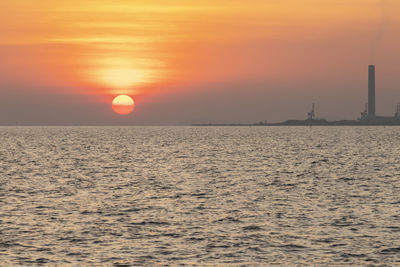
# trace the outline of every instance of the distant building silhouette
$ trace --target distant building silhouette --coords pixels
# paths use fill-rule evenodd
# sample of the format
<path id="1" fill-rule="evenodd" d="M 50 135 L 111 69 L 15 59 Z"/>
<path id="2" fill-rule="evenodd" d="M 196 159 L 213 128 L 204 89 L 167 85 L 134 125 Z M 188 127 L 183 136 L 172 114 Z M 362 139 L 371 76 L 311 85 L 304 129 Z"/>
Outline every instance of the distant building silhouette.
<path id="1" fill-rule="evenodd" d="M 349 125 L 347 126 L 356 125 L 396 125 L 400 126 L 400 103 L 397 103 L 394 116 L 376 116 L 375 104 L 376 100 L 375 95 L 375 65 L 368 65 L 368 103 L 366 103 L 365 108 L 363 112 L 361 112 L 361 117 L 356 120 L 345 120 L 329 121 L 325 119 L 321 118 L 317 118 L 315 114 L 315 103 L 312 103 L 312 110 L 309 112 L 307 112 L 307 119 L 303 120 L 288 120 L 283 122 L 277 123 L 267 123 L 267 121 L 258 123 L 250 124 L 194 124 L 200 126 L 218 126 L 223 125 L 242 126 L 257 125 L 274 126 L 287 125 L 300 126 L 323 125 Z"/>

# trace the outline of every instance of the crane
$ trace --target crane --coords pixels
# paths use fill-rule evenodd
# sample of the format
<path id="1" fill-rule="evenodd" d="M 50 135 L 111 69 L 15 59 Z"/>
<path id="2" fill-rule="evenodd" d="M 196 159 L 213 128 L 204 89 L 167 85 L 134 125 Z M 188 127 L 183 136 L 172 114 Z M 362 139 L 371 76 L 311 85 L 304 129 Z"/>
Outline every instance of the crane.
<path id="1" fill-rule="evenodd" d="M 306 113 L 308 114 L 308 120 L 313 120 L 315 116 L 315 103 L 312 103 L 312 108 L 311 112 Z"/>

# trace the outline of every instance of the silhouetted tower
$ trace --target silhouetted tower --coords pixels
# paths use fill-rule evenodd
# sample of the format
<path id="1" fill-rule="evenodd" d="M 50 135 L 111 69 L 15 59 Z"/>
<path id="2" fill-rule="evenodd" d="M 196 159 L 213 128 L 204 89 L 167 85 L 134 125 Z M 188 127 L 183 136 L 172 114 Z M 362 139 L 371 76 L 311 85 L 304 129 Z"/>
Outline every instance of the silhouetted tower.
<path id="1" fill-rule="evenodd" d="M 368 117 L 371 118 L 375 118 L 376 115 L 375 110 L 375 65 L 369 65 L 368 70 Z"/>
<path id="2" fill-rule="evenodd" d="M 308 114 L 308 118 L 309 120 L 313 120 L 315 116 L 315 103 L 312 103 L 312 108 L 311 112 L 306 113 Z"/>
<path id="3" fill-rule="evenodd" d="M 395 118 L 398 119 L 400 119 L 400 104 L 399 102 L 396 106 Z"/>

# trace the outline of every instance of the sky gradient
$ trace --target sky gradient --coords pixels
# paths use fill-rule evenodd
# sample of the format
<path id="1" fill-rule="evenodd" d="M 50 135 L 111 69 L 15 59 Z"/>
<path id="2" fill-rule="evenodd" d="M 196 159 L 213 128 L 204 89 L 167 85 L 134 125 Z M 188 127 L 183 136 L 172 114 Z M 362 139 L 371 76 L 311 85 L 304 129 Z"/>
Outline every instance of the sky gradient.
<path id="1" fill-rule="evenodd" d="M 400 101 L 400 17 L 400 2 L 395 0 L 265 0 L 241 1 L 236 0 L 202 1 L 183 0 L 161 1 L 104 0 L 88 1 L 13 0 L 0 2 L 0 124 L 56 124 L 60 125 L 123 124 L 133 125 L 206 123 L 211 122 L 255 122 L 263 120 L 274 122 L 289 119 L 304 119 L 312 101 L 316 103 L 317 116 L 329 119 L 355 119 L 362 110 L 367 99 L 367 64 L 377 64 L 377 115 L 392 115 L 396 103 Z M 112 113 L 111 100 L 119 94 L 127 94 L 135 99 L 135 111 L 126 117 Z"/>

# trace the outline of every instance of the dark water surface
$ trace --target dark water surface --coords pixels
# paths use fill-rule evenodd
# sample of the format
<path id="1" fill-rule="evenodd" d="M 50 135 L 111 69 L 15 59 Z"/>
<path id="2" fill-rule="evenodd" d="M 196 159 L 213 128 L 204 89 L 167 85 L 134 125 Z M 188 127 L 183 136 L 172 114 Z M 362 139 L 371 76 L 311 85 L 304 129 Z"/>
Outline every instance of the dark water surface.
<path id="1" fill-rule="evenodd" d="M 203 265 L 332 265 L 400 265 L 400 127 L 190 127 L 0 127 L 0 266 L 26 265 L 75 266 L 192 264 Z"/>

